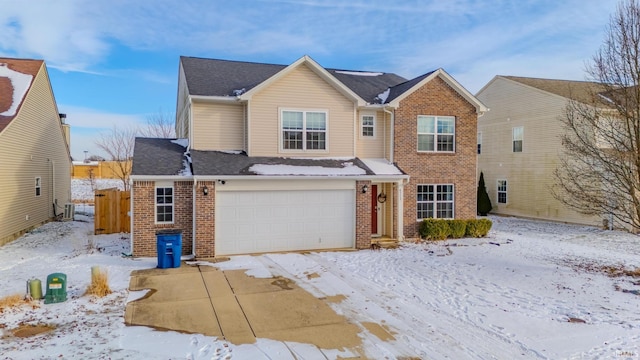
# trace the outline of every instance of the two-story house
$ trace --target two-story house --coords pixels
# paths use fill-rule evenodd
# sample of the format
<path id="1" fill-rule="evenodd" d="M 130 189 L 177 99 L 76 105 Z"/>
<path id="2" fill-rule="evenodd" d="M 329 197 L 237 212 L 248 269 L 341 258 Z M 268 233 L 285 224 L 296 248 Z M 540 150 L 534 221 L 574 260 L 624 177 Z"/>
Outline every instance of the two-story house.
<path id="1" fill-rule="evenodd" d="M 0 58 L 0 245 L 10 242 L 30 230 L 64 214 L 66 204 L 71 202 L 71 159 L 69 151 L 69 126 L 64 123 L 65 115 L 59 114 L 44 60 Z"/>
<path id="2" fill-rule="evenodd" d="M 492 110 L 478 121 L 478 170 L 483 172 L 487 190 L 493 206 L 492 213 L 592 225 L 602 224 L 602 219 L 581 214 L 567 207 L 554 197 L 552 190 L 556 181 L 554 173 L 560 163 L 560 159 L 564 151 L 561 136 L 565 130 L 561 119 L 565 114 L 566 107 L 570 99 L 586 104 L 603 105 L 601 99 L 594 99 L 594 93 L 603 90 L 600 84 L 591 82 L 533 78 L 510 76 L 496 76 L 477 93 L 477 97 Z"/>
<path id="3" fill-rule="evenodd" d="M 184 57 L 180 58 L 176 120 L 176 133 L 180 140 L 136 138 L 132 175 L 132 247 L 134 256 L 154 256 L 156 249 L 155 232 L 164 229 L 182 230 L 183 254 L 199 257 L 295 250 L 370 248 L 373 238 L 399 239 L 416 238 L 419 221 L 425 218 L 476 218 L 476 145 L 477 117 L 488 109 L 441 68 L 410 80 L 390 73 L 325 69 L 306 55 L 289 65 L 281 65 Z"/>

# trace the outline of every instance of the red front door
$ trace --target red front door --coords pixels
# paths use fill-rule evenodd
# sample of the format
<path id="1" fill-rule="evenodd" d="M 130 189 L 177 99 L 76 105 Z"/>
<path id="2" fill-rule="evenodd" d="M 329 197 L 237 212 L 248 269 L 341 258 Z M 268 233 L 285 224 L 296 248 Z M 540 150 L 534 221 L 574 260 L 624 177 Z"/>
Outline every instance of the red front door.
<path id="1" fill-rule="evenodd" d="M 378 209 L 377 204 L 377 195 L 378 197 L 377 185 L 373 185 L 372 184 L 370 194 L 371 192 L 371 233 L 373 234 L 377 234 L 378 232 L 378 224 L 377 220 L 378 218 L 377 213 Z"/>

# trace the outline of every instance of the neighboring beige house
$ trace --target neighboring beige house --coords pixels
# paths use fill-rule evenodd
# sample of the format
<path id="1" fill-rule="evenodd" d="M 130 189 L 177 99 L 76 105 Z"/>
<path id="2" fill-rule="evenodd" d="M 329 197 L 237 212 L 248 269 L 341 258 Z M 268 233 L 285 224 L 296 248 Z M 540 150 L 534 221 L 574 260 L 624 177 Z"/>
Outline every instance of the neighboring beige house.
<path id="1" fill-rule="evenodd" d="M 131 166 L 131 162 L 129 159 L 126 164 L 120 161 L 106 161 L 73 161 L 73 165 L 72 178 L 77 179 L 120 179 L 121 177 L 122 170 L 128 170 L 126 176 L 130 175 Z"/>
<path id="2" fill-rule="evenodd" d="M 156 231 L 181 230 L 183 239 L 182 254 L 202 257 L 282 251 L 368 248 L 379 239 L 400 240 L 418 237 L 418 225 L 424 218 L 449 218 L 468 219 L 476 217 L 476 143 L 477 119 L 487 108 L 441 68 L 409 80 L 391 73 L 327 69 L 305 56 L 289 65 L 281 65 L 185 57 L 181 57 L 179 66 L 176 130 L 179 140 L 138 138 L 135 145 L 132 174 L 132 250 L 134 256 L 154 256 L 156 252 Z"/>
<path id="3" fill-rule="evenodd" d="M 586 104 L 594 104 L 592 96 L 594 87 L 599 87 L 598 83 L 505 76 L 496 76 L 475 95 L 491 110 L 478 120 L 478 174 L 483 171 L 487 191 L 491 199 L 493 209 L 490 213 L 584 224 L 601 225 L 603 219 L 580 214 L 566 207 L 554 198 L 550 190 L 554 184 L 554 171 L 558 165 L 563 150 L 560 136 L 564 130 L 561 120 L 570 97 Z"/>
<path id="4" fill-rule="evenodd" d="M 33 228 L 64 214 L 65 204 L 71 202 L 70 180 L 71 168 L 71 158 L 69 152 L 68 125 L 64 124 L 64 116 L 59 114 L 44 61 L 20 59 L 0 58 L 0 245 L 11 241 Z"/>

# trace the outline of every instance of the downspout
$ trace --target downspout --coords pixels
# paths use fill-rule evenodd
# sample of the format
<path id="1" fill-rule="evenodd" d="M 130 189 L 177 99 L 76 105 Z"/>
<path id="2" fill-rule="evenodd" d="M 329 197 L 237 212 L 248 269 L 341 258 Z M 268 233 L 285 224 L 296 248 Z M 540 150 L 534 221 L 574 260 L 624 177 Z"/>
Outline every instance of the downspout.
<path id="1" fill-rule="evenodd" d="M 135 235 L 134 222 L 134 194 L 133 181 L 130 177 L 129 179 L 130 187 L 129 186 L 130 192 L 130 208 L 129 212 L 130 218 L 130 254 L 133 255 L 134 233 Z"/>
<path id="2" fill-rule="evenodd" d="M 353 125 L 354 123 L 353 143 L 353 156 L 356 157 L 357 153 L 357 145 L 359 129 L 358 109 L 357 106 L 354 106 L 355 111 L 354 112 L 354 118 Z"/>
<path id="3" fill-rule="evenodd" d="M 52 174 L 52 196 L 54 207 L 53 205 L 54 211 L 54 217 L 57 217 L 56 207 L 57 205 L 57 200 L 55 194 L 56 189 L 55 182 L 55 161 L 53 160 L 51 160 Z"/>
<path id="4" fill-rule="evenodd" d="M 390 116 L 390 134 L 389 159 L 390 163 L 394 163 L 394 136 L 395 132 L 394 125 L 395 121 L 394 116 L 394 112 L 390 111 L 385 107 L 382 108 L 384 112 L 389 114 Z"/>
<path id="5" fill-rule="evenodd" d="M 197 180 L 194 176 L 193 181 L 193 186 L 192 199 L 193 197 L 192 206 L 192 254 L 195 260 L 196 254 L 196 228 L 197 226 L 196 221 L 197 217 L 196 214 L 197 214 L 196 210 L 197 206 L 196 207 L 197 189 Z"/>

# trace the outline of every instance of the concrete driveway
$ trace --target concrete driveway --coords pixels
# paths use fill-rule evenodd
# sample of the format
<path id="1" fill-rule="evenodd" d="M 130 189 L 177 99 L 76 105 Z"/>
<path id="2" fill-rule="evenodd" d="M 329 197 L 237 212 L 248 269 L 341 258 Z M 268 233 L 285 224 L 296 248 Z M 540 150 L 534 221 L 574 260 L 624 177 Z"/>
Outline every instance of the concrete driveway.
<path id="1" fill-rule="evenodd" d="M 327 299 L 318 299 L 287 278 L 256 278 L 246 275 L 244 270 L 234 270 L 222 271 L 210 266 L 183 265 L 179 268 L 138 270 L 132 273 L 129 289 L 133 291 L 151 289 L 146 297 L 127 303 L 124 322 L 128 325 L 140 325 L 163 329 L 202 334 L 225 339 L 234 344 L 253 344 L 258 337 L 282 341 L 312 344 L 318 348 L 318 355 L 323 356 L 321 349 L 350 349 L 352 353 L 357 353 L 362 341 L 358 335 L 360 328 L 339 315 L 326 303 Z"/>

